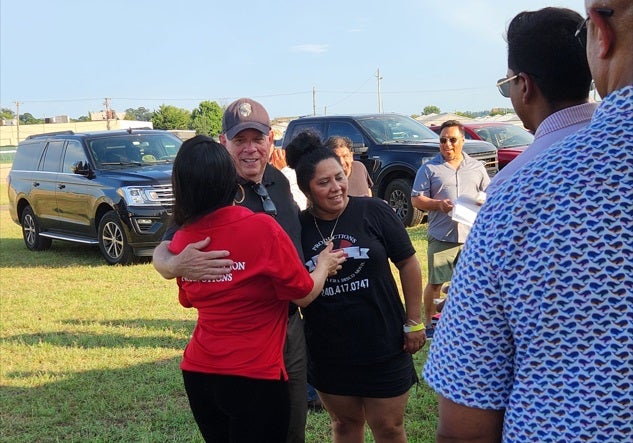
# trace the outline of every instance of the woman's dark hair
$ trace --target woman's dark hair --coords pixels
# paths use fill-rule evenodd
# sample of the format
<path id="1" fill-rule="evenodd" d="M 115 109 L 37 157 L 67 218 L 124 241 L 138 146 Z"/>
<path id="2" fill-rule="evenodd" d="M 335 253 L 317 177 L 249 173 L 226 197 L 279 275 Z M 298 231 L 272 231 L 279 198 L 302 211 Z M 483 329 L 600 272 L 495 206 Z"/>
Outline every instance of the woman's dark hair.
<path id="1" fill-rule="evenodd" d="M 296 171 L 297 183 L 300 189 L 306 196 L 310 196 L 310 191 L 309 184 L 314 176 L 317 164 L 322 161 L 330 158 L 335 159 L 340 165 L 340 160 L 337 155 L 323 144 L 318 134 L 315 132 L 308 130 L 303 131 L 296 135 L 286 147 L 286 159 L 288 166 Z"/>
<path id="2" fill-rule="evenodd" d="M 172 176 L 172 183 L 175 200 L 173 215 L 174 222 L 178 225 L 183 225 L 189 223 L 202 216 L 220 208 L 231 205 L 235 197 L 237 189 L 237 175 L 233 160 L 225 147 L 207 136 L 198 135 L 184 142 L 181 147 L 174 161 Z"/>
<path id="3" fill-rule="evenodd" d="M 572 100 L 582 100 L 588 97 L 591 80 L 591 76 L 584 46 L 575 36 L 576 29 L 583 21 L 583 17 L 571 9 L 548 7 L 535 11 L 524 11 L 515 16 L 508 26 L 506 38 L 508 45 L 508 67 L 516 74 L 522 72 L 531 75 L 548 103 L 553 106 Z"/>

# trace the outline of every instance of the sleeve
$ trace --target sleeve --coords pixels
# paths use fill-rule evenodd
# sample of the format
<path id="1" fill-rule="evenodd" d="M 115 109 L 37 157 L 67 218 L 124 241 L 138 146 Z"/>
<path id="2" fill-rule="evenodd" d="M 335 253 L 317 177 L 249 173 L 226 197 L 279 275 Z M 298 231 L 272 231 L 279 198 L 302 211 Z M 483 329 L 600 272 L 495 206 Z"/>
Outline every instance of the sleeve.
<path id="1" fill-rule="evenodd" d="M 264 216 L 270 227 L 266 233 L 272 240 L 266 268 L 272 280 L 278 299 L 285 300 L 299 299 L 304 297 L 309 294 L 314 285 L 312 278 L 299 257 L 297 250 L 290 238 L 282 228 L 272 219 L 268 216 Z"/>
<path id="2" fill-rule="evenodd" d="M 490 177 L 484 167 L 484 172 L 482 182 L 480 187 L 480 191 L 485 191 L 490 183 L 491 181 Z"/>
<path id="3" fill-rule="evenodd" d="M 162 238 L 162 241 L 169 241 L 173 239 L 174 235 L 179 228 L 180 227 L 172 223 L 170 223 L 170 224 L 167 228 Z"/>
<path id="4" fill-rule="evenodd" d="M 513 365 L 515 356 L 512 333 L 505 316 L 503 297 L 498 280 L 498 272 L 487 253 L 500 247 L 501 241 L 494 240 L 495 234 L 483 212 L 482 219 L 475 224 L 458 262 L 451 285 L 451 290 L 434 337 L 423 374 L 428 383 L 436 392 L 458 404 L 484 409 L 505 409 L 514 381 Z"/>
<path id="5" fill-rule="evenodd" d="M 426 165 L 422 165 L 418 170 L 415 178 L 411 193 L 412 197 L 423 195 L 427 197 L 431 197 L 430 192 L 430 170 Z"/>
<path id="6" fill-rule="evenodd" d="M 394 211 L 384 200 L 370 199 L 365 203 L 374 205 L 371 209 L 376 215 L 376 223 L 381 234 L 382 241 L 385 246 L 386 251 L 389 258 L 392 262 L 396 263 L 415 254 L 415 249 L 408 234 L 402 222 L 396 215 Z"/>

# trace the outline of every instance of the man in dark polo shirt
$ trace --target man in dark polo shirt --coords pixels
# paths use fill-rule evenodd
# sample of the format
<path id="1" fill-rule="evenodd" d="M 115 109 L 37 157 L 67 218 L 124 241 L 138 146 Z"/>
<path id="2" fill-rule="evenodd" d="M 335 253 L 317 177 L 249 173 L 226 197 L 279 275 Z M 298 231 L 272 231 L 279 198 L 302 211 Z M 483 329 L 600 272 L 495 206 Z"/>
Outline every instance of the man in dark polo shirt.
<path id="1" fill-rule="evenodd" d="M 241 98 L 230 104 L 223 114 L 222 125 L 223 132 L 218 139 L 227 148 L 235 163 L 240 184 L 235 200 L 236 204 L 246 207 L 255 212 L 263 212 L 273 216 L 291 238 L 302 261 L 301 228 L 298 217 L 299 209 L 292 196 L 289 183 L 281 172 L 269 164 L 270 152 L 274 136 L 270 126 L 268 113 L 260 103 L 248 98 Z M 168 245 L 177 227 L 168 229 L 162 243 L 154 250 L 153 261 L 154 267 L 164 277 L 170 279 L 180 276 L 197 280 L 213 280 L 229 272 L 232 261 L 228 258 L 230 251 L 201 251 L 209 244 L 209 239 L 188 245 L 178 256 L 168 252 Z M 289 378 L 290 406 L 291 410 L 287 443 L 303 443 L 305 439 L 305 429 L 307 410 L 306 352 L 302 321 L 295 305 L 290 303 L 286 344 L 284 350 L 284 359 Z"/>

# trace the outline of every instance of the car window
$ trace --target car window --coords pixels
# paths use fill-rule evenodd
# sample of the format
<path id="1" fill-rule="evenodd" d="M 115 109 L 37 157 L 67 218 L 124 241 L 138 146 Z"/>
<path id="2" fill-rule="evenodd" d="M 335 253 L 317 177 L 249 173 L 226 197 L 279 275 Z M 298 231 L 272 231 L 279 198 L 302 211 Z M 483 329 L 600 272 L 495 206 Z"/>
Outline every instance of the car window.
<path id="1" fill-rule="evenodd" d="M 347 137 L 355 144 L 364 144 L 363 137 L 361 133 L 358 129 L 348 122 L 331 122 L 328 127 L 328 137 L 337 136 Z"/>
<path id="2" fill-rule="evenodd" d="M 503 148 L 515 146 L 529 145 L 533 142 L 534 136 L 527 131 L 515 125 L 501 125 L 499 126 L 490 126 L 483 128 L 475 128 L 474 130 L 482 139 L 490 142 L 498 148 Z"/>
<path id="3" fill-rule="evenodd" d="M 321 126 L 322 126 L 320 122 L 303 122 L 295 125 L 291 133 L 286 132 L 283 141 L 283 145 L 287 146 L 292 140 L 297 135 L 302 132 L 309 130 L 316 133 L 323 141 L 323 135 L 321 131 Z"/>
<path id="4" fill-rule="evenodd" d="M 27 141 L 20 144 L 18 148 L 12 164 L 12 170 L 31 170 L 29 171 L 37 170 L 43 152 L 46 145 L 45 141 L 41 140 L 39 141 Z"/>
<path id="5" fill-rule="evenodd" d="M 44 155 L 43 163 L 41 167 L 41 171 L 50 172 L 60 172 L 60 167 L 61 159 L 64 142 L 63 140 L 55 140 L 49 142 Z"/>
<path id="6" fill-rule="evenodd" d="M 409 117 L 393 114 L 386 114 L 384 115 L 367 117 L 358 119 L 359 124 L 366 130 L 376 142 L 380 144 L 388 142 L 406 142 L 426 140 L 437 140 L 437 135 L 421 123 Z"/>
<path id="7" fill-rule="evenodd" d="M 80 142 L 76 140 L 69 140 L 67 145 L 63 163 L 62 172 L 65 173 L 73 173 L 72 166 L 78 162 L 82 162 L 86 163 L 87 159 L 82 146 Z"/>

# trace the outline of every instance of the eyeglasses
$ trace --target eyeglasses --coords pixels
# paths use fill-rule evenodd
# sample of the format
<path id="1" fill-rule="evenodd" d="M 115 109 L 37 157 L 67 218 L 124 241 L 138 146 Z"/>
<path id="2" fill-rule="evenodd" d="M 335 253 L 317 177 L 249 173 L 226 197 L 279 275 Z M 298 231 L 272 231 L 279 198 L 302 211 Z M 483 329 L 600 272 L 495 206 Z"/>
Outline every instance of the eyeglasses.
<path id="1" fill-rule="evenodd" d="M 520 73 L 517 74 L 511 77 L 502 78 L 497 81 L 496 85 L 498 88 L 501 95 L 507 98 L 510 97 L 510 82 L 514 80 L 519 77 Z"/>
<path id="2" fill-rule="evenodd" d="M 591 18 L 590 14 L 577 28 L 574 35 L 580 42 L 584 46 L 586 45 L 587 31 L 587 23 Z M 613 9 L 605 8 L 593 8 L 589 11 L 593 11 L 604 17 L 611 17 L 615 11 Z"/>
<path id="3" fill-rule="evenodd" d="M 253 191 L 259 196 L 262 202 L 263 208 L 265 213 L 272 216 L 277 216 L 277 211 L 276 207 L 274 203 L 270 197 L 265 186 L 260 183 L 253 183 L 252 186 Z"/>
<path id="4" fill-rule="evenodd" d="M 459 139 L 456 137 L 440 137 L 440 143 L 442 144 L 446 144 L 450 141 L 451 144 L 454 145 L 458 142 Z"/>

